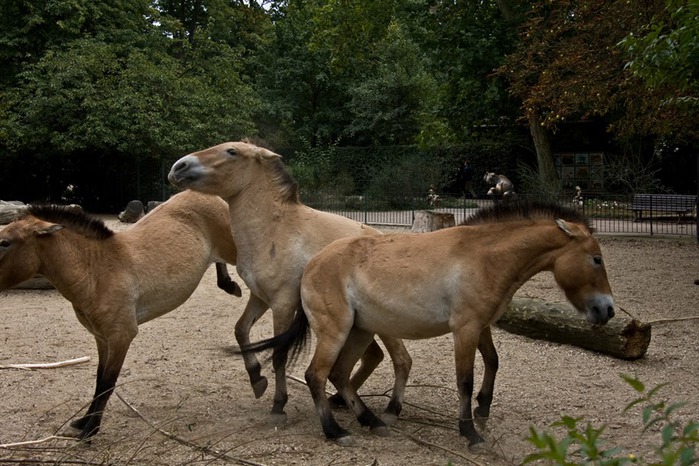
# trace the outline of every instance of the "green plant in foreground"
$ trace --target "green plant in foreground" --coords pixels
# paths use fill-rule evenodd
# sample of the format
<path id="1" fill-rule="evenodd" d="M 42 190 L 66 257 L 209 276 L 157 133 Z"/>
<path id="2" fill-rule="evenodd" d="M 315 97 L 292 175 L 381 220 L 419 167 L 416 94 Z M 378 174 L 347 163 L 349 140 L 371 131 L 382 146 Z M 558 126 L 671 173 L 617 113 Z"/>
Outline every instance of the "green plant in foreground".
<path id="1" fill-rule="evenodd" d="M 563 427 L 567 429 L 567 435 L 559 440 L 549 433 L 530 427 L 530 436 L 526 439 L 537 448 L 537 452 L 528 455 L 523 462 L 528 463 L 541 460 L 547 463 L 563 465 L 585 465 L 594 464 L 602 466 L 613 465 L 624 465 L 633 463 L 661 465 L 666 466 L 699 464 L 696 447 L 699 436 L 699 422 L 691 421 L 684 425 L 675 416 L 677 410 L 686 403 L 668 403 L 664 400 L 656 401 L 658 391 L 667 384 L 661 384 L 648 390 L 643 383 L 634 377 L 623 375 L 622 377 L 640 396 L 626 406 L 623 412 L 628 412 L 633 406 L 642 405 L 643 433 L 652 428 L 660 428 L 661 443 L 655 450 L 656 458 L 646 461 L 632 453 L 623 453 L 619 447 L 604 449 L 605 440 L 601 438 L 606 426 L 597 428 L 588 423 L 584 428 L 579 425 L 582 419 L 563 416 L 561 420 L 554 423 L 551 427 Z"/>

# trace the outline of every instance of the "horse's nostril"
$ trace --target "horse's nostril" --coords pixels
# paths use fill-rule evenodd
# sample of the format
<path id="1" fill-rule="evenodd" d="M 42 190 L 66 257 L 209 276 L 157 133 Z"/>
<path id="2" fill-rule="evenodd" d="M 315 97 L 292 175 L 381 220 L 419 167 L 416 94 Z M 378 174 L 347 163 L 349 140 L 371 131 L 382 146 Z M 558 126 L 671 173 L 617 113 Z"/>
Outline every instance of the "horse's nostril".
<path id="1" fill-rule="evenodd" d="M 180 161 L 176 163 L 173 169 L 175 173 L 180 172 L 186 170 L 188 167 L 188 163 L 185 161 Z"/>
<path id="2" fill-rule="evenodd" d="M 613 308 L 613 306 L 609 306 L 607 310 L 607 313 L 610 319 L 611 318 L 615 316 L 614 306 Z"/>

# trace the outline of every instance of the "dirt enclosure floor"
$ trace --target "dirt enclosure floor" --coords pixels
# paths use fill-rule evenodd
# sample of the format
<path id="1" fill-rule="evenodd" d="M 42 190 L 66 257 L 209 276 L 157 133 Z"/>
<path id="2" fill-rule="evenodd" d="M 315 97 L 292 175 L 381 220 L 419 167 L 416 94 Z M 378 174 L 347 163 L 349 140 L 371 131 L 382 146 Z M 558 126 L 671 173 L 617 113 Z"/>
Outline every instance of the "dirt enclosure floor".
<path id="1" fill-rule="evenodd" d="M 354 435 L 357 446 L 342 448 L 324 439 L 308 390 L 301 382 L 289 380 L 288 423 L 280 429 L 269 425 L 267 415 L 272 403 L 272 386 L 262 398 L 255 400 L 240 358 L 229 351 L 234 346 L 233 327 L 247 300 L 247 288 L 239 299 L 216 289 L 214 268 L 210 268 L 192 298 L 177 310 L 142 326 L 128 353 L 116 392 L 109 402 L 100 433 L 87 443 L 55 438 L 37 444 L 9 445 L 72 432 L 67 423 L 87 407 L 93 390 L 97 358 L 94 340 L 75 318 L 70 304 L 55 291 L 16 290 L 0 293 L 0 366 L 19 363 L 47 363 L 88 356 L 91 361 L 62 368 L 34 370 L 0 369 L 0 464 L 122 464 L 151 465 L 220 464 L 405 465 L 518 464 L 534 449 L 526 440 L 530 426 L 562 433 L 548 426 L 565 415 L 581 417 L 597 426 L 606 425 L 607 446 L 618 445 L 626 452 L 646 458 L 661 443 L 658 430 L 642 433 L 641 407 L 622 412 L 635 395 L 619 374 L 635 375 L 647 385 L 670 384 L 659 392 L 663 399 L 688 402 L 678 413 L 681 423 L 699 419 L 699 320 L 676 320 L 699 315 L 699 248 L 693 239 L 599 237 L 617 305 L 642 321 L 671 320 L 652 323 L 652 339 L 645 359 L 625 361 L 570 346 L 529 339 L 494 329 L 494 339 L 501 359 L 485 447 L 470 451 L 457 429 L 458 398 L 456 393 L 452 336 L 406 343 L 414 361 L 403 412 L 390 437 L 374 437 L 346 411 L 337 411 L 338 421 Z M 360 392 L 375 412 L 383 412 L 393 380 L 391 364 L 385 359 Z M 560 302 L 565 300 L 549 274 L 540 274 L 524 286 L 517 295 Z M 254 341 L 271 335 L 270 312 L 253 328 Z M 291 376 L 302 380 L 309 355 L 290 370 Z M 476 385 L 480 384 L 483 363 L 478 360 Z"/>

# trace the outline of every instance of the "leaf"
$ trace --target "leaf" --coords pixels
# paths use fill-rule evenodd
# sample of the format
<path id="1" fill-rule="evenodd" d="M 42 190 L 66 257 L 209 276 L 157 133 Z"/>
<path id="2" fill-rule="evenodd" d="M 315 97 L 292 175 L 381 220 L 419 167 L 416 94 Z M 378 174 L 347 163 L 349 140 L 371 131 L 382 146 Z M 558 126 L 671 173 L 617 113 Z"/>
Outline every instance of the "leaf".
<path id="1" fill-rule="evenodd" d="M 640 393 L 644 392 L 645 391 L 645 387 L 643 383 L 635 377 L 630 376 L 622 374 L 622 378 L 635 390 Z"/>

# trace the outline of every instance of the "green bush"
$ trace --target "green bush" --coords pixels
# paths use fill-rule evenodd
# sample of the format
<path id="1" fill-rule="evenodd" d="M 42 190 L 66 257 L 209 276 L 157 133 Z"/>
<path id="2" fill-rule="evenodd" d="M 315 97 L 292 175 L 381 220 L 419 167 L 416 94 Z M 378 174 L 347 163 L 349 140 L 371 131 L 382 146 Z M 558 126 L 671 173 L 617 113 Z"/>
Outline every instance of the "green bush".
<path id="1" fill-rule="evenodd" d="M 561 440 L 548 433 L 530 427 L 530 436 L 526 439 L 538 449 L 524 459 L 524 464 L 541 460 L 549 463 L 568 466 L 593 464 L 598 465 L 654 464 L 666 466 L 677 465 L 685 466 L 699 463 L 696 449 L 699 436 L 699 423 L 694 421 L 683 424 L 676 418 L 676 412 L 684 403 L 669 403 L 664 400 L 656 401 L 658 391 L 667 384 L 661 384 L 651 389 L 646 389 L 645 385 L 635 377 L 621 376 L 640 396 L 626 406 L 623 412 L 628 412 L 633 406 L 642 405 L 643 433 L 652 428 L 660 428 L 661 443 L 655 450 L 656 458 L 647 460 L 632 453 L 623 453 L 619 447 L 603 448 L 607 442 L 601 437 L 606 427 L 595 428 L 589 423 L 583 428 L 580 424 L 581 418 L 574 418 L 566 416 L 552 425 L 563 427 L 569 432 Z"/>

